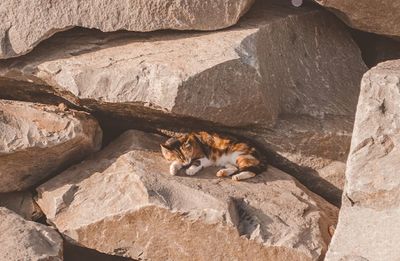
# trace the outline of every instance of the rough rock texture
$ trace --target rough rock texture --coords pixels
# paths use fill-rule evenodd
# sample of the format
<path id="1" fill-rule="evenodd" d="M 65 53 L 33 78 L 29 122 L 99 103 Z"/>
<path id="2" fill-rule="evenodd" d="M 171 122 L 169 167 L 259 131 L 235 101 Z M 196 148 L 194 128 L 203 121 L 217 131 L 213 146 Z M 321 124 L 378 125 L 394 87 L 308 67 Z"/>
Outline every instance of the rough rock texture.
<path id="1" fill-rule="evenodd" d="M 353 125 L 353 117 L 347 116 L 337 116 L 327 115 L 322 119 L 301 115 L 281 115 L 279 120 L 271 128 L 258 128 L 254 127 L 248 130 L 240 130 L 234 132 L 254 141 L 261 146 L 268 149 L 272 152 L 269 156 L 270 163 L 273 164 L 293 176 L 312 191 L 322 196 L 331 203 L 337 206 L 340 206 L 344 180 L 345 178 L 345 162 L 349 151 Z"/>
<path id="2" fill-rule="evenodd" d="M 59 169 L 82 159 L 89 154 L 99 149 L 101 144 L 101 130 L 96 120 L 86 113 L 66 109 L 61 106 L 60 107 L 23 102 L 0 100 L 0 192 L 8 192 L 22 190 L 35 184 Z"/>
<path id="3" fill-rule="evenodd" d="M 13 212 L 0 206 L 0 260 L 30 260 L 34 261 L 45 260 L 50 260 L 54 261 L 63 260 L 63 241 L 61 237 L 54 229 L 31 221 L 27 221 Z"/>
<path id="4" fill-rule="evenodd" d="M 330 239 L 328 232 L 330 226 L 334 225 L 337 209 L 300 185 L 288 175 L 272 167 L 266 172 L 246 182 L 235 182 L 230 179 L 220 179 L 215 176 L 215 170 L 209 169 L 194 176 L 172 176 L 168 175 L 169 163 L 162 158 L 159 147 L 162 139 L 158 136 L 136 131 L 128 131 L 114 142 L 88 160 L 67 170 L 38 188 L 38 203 L 51 223 L 71 242 L 106 253 L 150 260 L 318 260 L 323 257 Z"/>
<path id="5" fill-rule="evenodd" d="M 354 1 L 332 0 L 313 0 L 330 9 L 347 24 L 352 27 L 361 30 L 384 35 L 400 37 L 400 2 L 395 0 L 366 0 Z"/>
<path id="6" fill-rule="evenodd" d="M 1 92 L 14 91 L 20 84 L 26 89 L 33 89 L 45 86 L 74 103 L 93 108 L 126 116 L 141 115 L 149 119 L 158 119 L 160 115 L 173 117 L 188 118 L 230 126 L 242 126 L 260 124 L 272 125 L 280 114 L 303 114 L 322 118 L 326 115 L 354 115 L 359 88 L 359 80 L 366 68 L 361 59 L 359 50 L 342 24 L 333 16 L 322 10 L 307 8 L 298 9 L 261 1 L 238 25 L 228 30 L 211 33 L 188 33 L 166 32 L 147 34 L 120 33 L 102 34 L 97 32 L 75 31 L 59 35 L 47 41 L 33 52 L 22 58 L 5 61 L 0 67 Z M 166 122 L 169 117 L 163 117 Z"/>
<path id="7" fill-rule="evenodd" d="M 346 182 L 342 207 L 340 211 L 339 223 L 327 256 L 326 261 L 353 260 L 400 260 L 400 241 L 396 239 L 400 232 L 398 222 L 400 215 L 400 179 L 398 175 L 400 151 L 400 110 L 399 106 L 400 96 L 400 59 L 380 64 L 364 75 L 361 86 L 361 92 L 357 111 L 350 156 L 347 163 Z"/>
<path id="8" fill-rule="evenodd" d="M 138 0 L 126 1 L 92 0 L 55 1 L 39 0 L 35 1 L 27 0 L 5 0 L 0 2 L 0 59 L 21 55 L 29 51 L 42 41 L 57 32 L 76 26 L 99 29 L 106 32 L 122 30 L 137 31 L 143 32 L 164 29 L 193 30 L 214 30 L 224 28 L 235 24 L 238 20 L 251 6 L 254 0 L 217 0 L 213 1 L 195 0 L 184 1 L 174 0 Z"/>
<path id="9" fill-rule="evenodd" d="M 24 191 L 26 192 L 20 192 L 6 193 L 0 194 L 0 207 L 4 207 L 9 209 L 13 211 L 24 218 L 28 220 L 36 220 L 42 217 L 43 213 L 37 205 L 33 198 L 32 192 Z"/>
<path id="10" fill-rule="evenodd" d="M 326 11 L 308 7 L 296 8 L 266 1 L 259 1 L 249 13 L 235 26 L 227 30 L 210 33 L 189 32 L 160 32 L 148 34 L 132 33 L 121 33 L 102 34 L 98 32 L 77 30 L 63 33 L 49 39 L 28 55 L 20 58 L 7 60 L 0 65 L 0 96 L 19 99 L 28 99 L 52 92 L 74 103 L 113 117 L 120 116 L 125 123 L 130 120 L 138 125 L 134 128 L 146 126 L 166 128 L 195 126 L 199 128 L 220 126 L 245 127 L 244 136 L 254 133 L 262 143 L 304 168 L 308 168 L 318 177 L 318 170 L 335 161 L 344 161 L 348 152 L 361 76 L 367 69 L 361 58 L 360 52 L 343 24 Z M 335 191 L 331 202 L 340 202 L 340 188 L 326 189 L 323 185 L 318 192 Z"/>

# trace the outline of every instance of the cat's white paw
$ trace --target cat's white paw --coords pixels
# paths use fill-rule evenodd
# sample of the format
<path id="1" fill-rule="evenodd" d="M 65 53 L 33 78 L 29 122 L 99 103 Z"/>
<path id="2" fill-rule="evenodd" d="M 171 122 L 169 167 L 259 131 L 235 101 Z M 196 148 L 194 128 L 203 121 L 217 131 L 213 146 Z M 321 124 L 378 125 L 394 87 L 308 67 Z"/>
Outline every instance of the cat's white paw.
<path id="1" fill-rule="evenodd" d="M 228 174 L 226 170 L 224 169 L 222 169 L 220 170 L 216 173 L 217 178 L 218 177 L 224 177 L 228 176 Z"/>
<path id="2" fill-rule="evenodd" d="M 178 164 L 176 164 L 172 163 L 170 166 L 170 174 L 173 175 L 177 175 L 179 171 L 181 168 L 182 167 Z"/>
<path id="3" fill-rule="evenodd" d="M 199 171 L 197 169 L 193 168 L 189 168 L 186 170 L 186 174 L 190 176 L 196 175 L 195 174 Z"/>
<path id="4" fill-rule="evenodd" d="M 239 177 L 235 175 L 236 176 L 232 176 L 232 180 L 235 181 L 240 181 Z"/>

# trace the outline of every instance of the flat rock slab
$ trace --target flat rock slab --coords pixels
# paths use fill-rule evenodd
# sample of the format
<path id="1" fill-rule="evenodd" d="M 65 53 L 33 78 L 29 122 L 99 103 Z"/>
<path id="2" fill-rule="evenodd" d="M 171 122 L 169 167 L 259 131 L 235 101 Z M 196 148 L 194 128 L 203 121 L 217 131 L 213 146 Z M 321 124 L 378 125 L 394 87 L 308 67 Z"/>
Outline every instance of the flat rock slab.
<path id="1" fill-rule="evenodd" d="M 140 0 L 124 1 L 92 0 L 54 1 L 50 3 L 45 0 L 34 1 L 26 0 L 5 0 L 0 3 L 0 59 L 21 55 L 27 53 L 39 43 L 57 32 L 65 30 L 75 26 L 100 29 L 105 32 L 123 30 L 144 32 L 165 29 L 192 30 L 214 30 L 224 28 L 235 24 L 238 20 L 253 4 L 254 0 L 217 0 L 213 1 L 195 0 L 184 1 L 174 0 Z"/>
<path id="2" fill-rule="evenodd" d="M 169 163 L 162 158 L 159 146 L 163 139 L 159 136 L 136 131 L 127 131 L 107 147 L 89 159 L 69 169 L 37 188 L 38 194 L 38 203 L 50 222 L 71 242 L 106 253 L 147 260 L 321 260 L 330 241 L 329 228 L 336 223 L 337 209 L 316 195 L 310 192 L 288 175 L 272 167 L 266 172 L 246 182 L 235 182 L 230 179 L 220 179 L 215 176 L 216 169 L 207 169 L 195 176 L 190 177 L 185 175 L 172 176 L 168 174 Z"/>
<path id="3" fill-rule="evenodd" d="M 358 49 L 345 28 L 334 16 L 323 10 L 310 8 L 298 8 L 261 1 L 236 26 L 226 30 L 211 33 L 187 32 L 160 32 L 149 34 L 128 33 L 124 32 L 109 34 L 77 30 L 57 35 L 26 56 L 5 61 L 0 66 L 1 93 L 15 91 L 21 87 L 25 92 L 46 87 L 51 91 L 76 104 L 126 117 L 143 117 L 148 120 L 168 121 L 175 119 L 189 119 L 227 126 L 272 125 L 280 114 L 301 114 L 322 118 L 326 115 L 354 115 L 359 89 L 359 81 L 366 69 Z"/>
<path id="4" fill-rule="evenodd" d="M 396 38 L 400 39 L 400 2 L 391 0 L 372 0 L 354 1 L 332 0 L 313 0 L 330 9 L 347 24 L 353 28 L 373 33 L 396 37 Z"/>
<path id="5" fill-rule="evenodd" d="M 45 260 L 59 261 L 63 260 L 63 241 L 60 235 L 53 229 L 44 225 L 25 220 L 13 212 L 0 206 L 0 260 L 36 260 L 34 261 Z"/>
<path id="6" fill-rule="evenodd" d="M 102 132 L 96 120 L 86 113 L 65 109 L 61 107 L 23 102 L 0 100 L 0 192 L 7 192 L 23 190 L 31 186 L 60 169 L 78 161 L 100 148 Z"/>
<path id="7" fill-rule="evenodd" d="M 396 236 L 400 233 L 398 222 L 400 215 L 400 193 L 399 162 L 400 152 L 399 148 L 400 138 L 400 110 L 399 106 L 400 96 L 400 59 L 380 64 L 365 74 L 361 84 L 361 92 L 356 117 L 350 155 L 347 164 L 346 183 L 338 227 L 328 253 L 326 260 L 330 261 L 349 260 L 400 260 L 400 243 Z"/>

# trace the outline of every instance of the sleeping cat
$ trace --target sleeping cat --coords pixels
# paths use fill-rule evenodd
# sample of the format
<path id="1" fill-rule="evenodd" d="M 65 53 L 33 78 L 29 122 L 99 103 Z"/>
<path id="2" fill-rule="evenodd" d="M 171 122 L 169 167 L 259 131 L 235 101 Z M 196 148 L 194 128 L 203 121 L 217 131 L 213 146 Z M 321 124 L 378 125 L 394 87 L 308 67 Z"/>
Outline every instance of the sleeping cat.
<path id="1" fill-rule="evenodd" d="M 221 137 L 216 134 L 212 134 L 205 132 L 200 132 L 196 133 L 191 133 L 182 135 L 176 138 L 171 138 L 161 145 L 161 150 L 165 159 L 172 162 L 170 166 L 170 175 L 176 175 L 181 168 L 186 168 L 186 175 L 194 175 L 202 169 L 211 166 L 219 166 L 224 168 L 219 170 L 215 175 L 219 177 L 232 176 L 232 179 L 236 181 L 247 179 L 252 177 L 264 170 L 264 166 L 258 156 L 256 149 L 251 147 L 245 143 L 237 142 L 231 139 Z"/>

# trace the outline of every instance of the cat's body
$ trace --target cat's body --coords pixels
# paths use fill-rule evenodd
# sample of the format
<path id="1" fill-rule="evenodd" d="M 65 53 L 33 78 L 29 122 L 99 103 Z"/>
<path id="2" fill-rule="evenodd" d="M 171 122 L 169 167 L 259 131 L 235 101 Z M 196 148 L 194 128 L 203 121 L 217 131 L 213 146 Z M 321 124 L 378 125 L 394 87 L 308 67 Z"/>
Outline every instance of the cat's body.
<path id="1" fill-rule="evenodd" d="M 175 176 L 180 169 L 186 168 L 186 175 L 194 175 L 202 169 L 211 166 L 224 167 L 220 170 L 215 174 L 220 177 L 231 176 L 233 180 L 244 180 L 252 177 L 264 170 L 265 166 L 259 158 L 256 149 L 245 143 L 239 142 L 229 138 L 225 138 L 218 135 L 205 132 L 198 132 L 186 134 L 176 138 L 171 138 L 161 145 L 161 148 L 164 158 L 172 162 L 170 166 L 170 174 Z"/>

